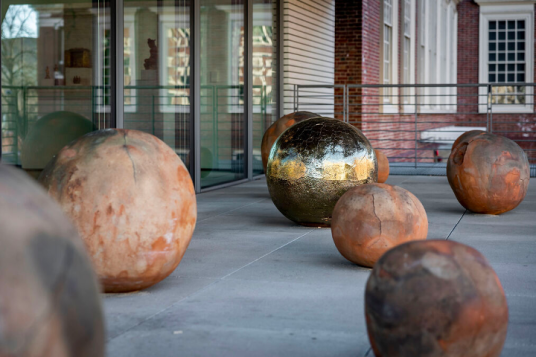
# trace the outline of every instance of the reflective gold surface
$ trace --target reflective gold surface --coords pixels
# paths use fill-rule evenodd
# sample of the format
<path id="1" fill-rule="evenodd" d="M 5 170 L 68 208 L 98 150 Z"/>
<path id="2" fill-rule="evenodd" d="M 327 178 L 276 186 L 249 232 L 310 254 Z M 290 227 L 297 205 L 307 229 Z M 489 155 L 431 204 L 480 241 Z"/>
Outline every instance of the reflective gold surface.
<path id="1" fill-rule="evenodd" d="M 285 131 L 273 145 L 268 161 L 266 177 L 272 200 L 281 213 L 296 223 L 313 226 L 329 226 L 333 209 L 339 198 L 349 189 L 357 185 L 377 181 L 377 160 L 373 149 L 366 137 L 356 128 L 339 120 L 328 118 L 313 118 L 296 124 Z"/>

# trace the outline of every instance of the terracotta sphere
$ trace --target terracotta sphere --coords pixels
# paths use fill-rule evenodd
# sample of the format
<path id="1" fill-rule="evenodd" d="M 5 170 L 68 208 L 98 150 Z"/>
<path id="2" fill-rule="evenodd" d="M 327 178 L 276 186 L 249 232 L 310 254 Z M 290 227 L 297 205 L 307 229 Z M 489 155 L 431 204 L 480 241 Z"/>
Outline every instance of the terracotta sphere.
<path id="1" fill-rule="evenodd" d="M 98 282 L 83 244 L 74 227 L 58 206 L 35 181 L 22 171 L 5 165 L 0 166 L 0 356 L 67 357 L 104 357 L 105 345 L 104 323 Z"/>
<path id="2" fill-rule="evenodd" d="M 43 169 L 47 164 L 63 147 L 79 137 L 96 129 L 92 122 L 81 115 L 76 113 L 65 111 L 60 111 L 47 114 L 40 118 L 30 130 L 24 140 L 21 152 L 21 167 L 37 178 Z"/>
<path id="3" fill-rule="evenodd" d="M 275 121 L 265 132 L 262 139 L 261 146 L 261 154 L 264 171 L 266 172 L 267 164 L 270 151 L 274 143 L 279 136 L 287 129 L 293 125 L 304 120 L 316 117 L 319 117 L 319 115 L 311 112 L 303 111 L 299 111 L 297 112 L 291 113 L 284 116 Z"/>
<path id="4" fill-rule="evenodd" d="M 121 292 L 139 290 L 150 286 L 166 278 L 179 264 L 191 239 L 196 221 L 196 199 L 191 178 L 183 163 L 173 150 L 155 136 L 135 130 L 107 129 L 88 134 L 62 149 L 41 174 L 40 180 L 48 190 L 49 194 L 59 202 L 63 210 L 76 225 L 91 257 L 105 292 Z"/>
<path id="5" fill-rule="evenodd" d="M 484 132 L 472 131 L 462 135 L 457 141 L 453 147 L 447 163 L 447 175 L 449 183 L 461 205 L 470 211 L 487 214 L 500 214 L 513 209 L 521 203 L 527 192 L 530 175 L 528 158 L 525 152 L 513 141 L 507 138 Z"/>
<path id="6" fill-rule="evenodd" d="M 413 357 L 417 356 L 468 357 L 499 357 L 506 337 L 508 321 L 508 308 L 505 294 L 497 276 L 482 254 L 470 247 L 456 242 L 443 240 L 412 241 L 393 248 L 383 255 L 375 266 L 367 282 L 365 294 L 365 313 L 368 335 L 375 357 Z"/>
<path id="7" fill-rule="evenodd" d="M 276 140 L 270 154 L 266 175 L 267 183 L 272 200 L 280 212 L 291 220 L 302 225 L 319 227 L 330 225 L 333 209 L 338 200 L 348 189 L 361 184 L 377 182 L 377 160 L 369 141 L 357 128 L 340 120 L 329 118 L 319 117 L 303 121 L 289 128 Z"/>
<path id="8" fill-rule="evenodd" d="M 377 158 L 378 164 L 378 183 L 385 183 L 387 180 L 389 176 L 389 162 L 387 158 L 383 152 L 379 150 L 375 149 L 375 153 Z"/>
<path id="9" fill-rule="evenodd" d="M 333 217 L 331 227 L 333 240 L 340 253 L 347 259 L 357 264 L 368 267 L 373 267 L 377 260 L 388 250 L 398 245 L 409 241 L 426 239 L 428 231 L 428 223 L 426 211 L 419 200 L 410 192 L 400 187 L 377 183 L 372 183 L 355 187 L 347 191 L 338 201 L 333 211 Z"/>

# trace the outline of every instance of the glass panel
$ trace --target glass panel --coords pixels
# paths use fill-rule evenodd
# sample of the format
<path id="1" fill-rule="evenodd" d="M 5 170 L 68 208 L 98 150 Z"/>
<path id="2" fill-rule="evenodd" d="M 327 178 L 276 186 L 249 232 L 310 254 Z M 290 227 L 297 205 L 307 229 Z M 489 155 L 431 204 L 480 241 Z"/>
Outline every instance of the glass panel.
<path id="1" fill-rule="evenodd" d="M 110 61 L 110 10 L 105 2 L 86 0 L 68 1 L 16 0 L 3 0 L 2 5 L 2 35 L 1 39 L 2 79 L 2 161 L 19 165 L 36 176 L 57 151 L 74 139 L 94 129 L 108 127 L 110 123 L 110 79 L 113 74 Z"/>
<path id="2" fill-rule="evenodd" d="M 253 174 L 258 175 L 264 173 L 260 150 L 262 138 L 266 129 L 277 119 L 277 110 L 275 90 L 276 86 L 276 77 L 275 73 L 276 57 L 276 43 L 275 30 L 276 18 L 274 15 L 277 0 L 254 0 L 253 5 L 253 118 Z"/>
<path id="3" fill-rule="evenodd" d="M 201 184 L 203 188 L 245 178 L 245 164 L 244 143 L 245 138 L 244 123 L 244 25 L 244 0 L 200 0 L 201 11 L 200 16 L 200 39 L 201 119 L 200 127 L 201 133 Z"/>
<path id="4" fill-rule="evenodd" d="M 171 147 L 182 160 L 188 169 L 190 165 L 190 104 L 189 100 L 190 90 L 190 17 L 189 0 L 148 0 L 140 1 L 124 0 L 124 128 L 144 131 L 155 135 Z"/>

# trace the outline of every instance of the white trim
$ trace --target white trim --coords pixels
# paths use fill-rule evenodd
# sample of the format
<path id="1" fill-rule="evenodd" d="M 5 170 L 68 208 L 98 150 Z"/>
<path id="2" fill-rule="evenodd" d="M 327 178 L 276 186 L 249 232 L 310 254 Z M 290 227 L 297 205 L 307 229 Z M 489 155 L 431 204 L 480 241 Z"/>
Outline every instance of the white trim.
<path id="1" fill-rule="evenodd" d="M 488 40 L 488 25 L 490 20 L 525 20 L 526 25 L 525 38 L 525 82 L 533 82 L 534 56 L 534 5 L 514 5 L 510 4 L 501 6 L 485 6 L 481 7 L 479 23 L 479 83 L 488 83 L 488 57 L 489 53 L 488 48 L 489 41 Z M 498 113 L 506 113 L 510 112 L 517 113 L 530 113 L 534 112 L 533 100 L 528 100 L 533 97 L 534 88 L 527 85 L 525 105 L 507 105 L 493 104 L 493 112 Z M 487 113 L 487 88 L 479 87 L 479 113 Z"/>
<path id="2" fill-rule="evenodd" d="M 423 1 L 420 6 L 425 6 L 425 14 L 419 13 L 419 41 L 416 51 L 420 55 L 418 84 L 457 84 L 457 36 L 458 32 L 456 7 L 454 1 L 450 0 Z M 440 95 L 454 95 L 458 92 L 456 88 L 434 87 L 427 87 L 419 90 L 420 98 L 419 113 L 448 113 L 456 111 L 455 98 Z M 435 32 L 435 39 L 429 36 Z M 454 51 L 450 50 L 454 43 Z M 432 15 L 431 10 L 436 10 Z"/>
<path id="3" fill-rule="evenodd" d="M 415 84 L 415 80 L 416 72 L 415 74 L 416 60 L 416 38 L 417 34 L 416 29 L 416 11 L 417 5 L 416 0 L 410 0 L 410 36 L 409 71 L 409 82 L 403 84 Z M 409 97 L 406 97 L 402 100 L 404 101 L 403 110 L 404 113 L 415 113 L 414 97 L 415 93 L 415 88 L 409 88 Z M 402 31 L 404 34 L 404 24 L 402 27 Z M 404 79 L 404 75 L 402 75 L 403 81 Z"/>
<path id="4" fill-rule="evenodd" d="M 398 0 L 392 0 L 392 20 L 391 53 L 391 70 L 390 68 L 391 82 L 388 84 L 398 84 L 398 59 L 399 21 Z M 380 105 L 380 112 L 387 113 L 396 113 L 399 111 L 398 106 L 398 88 L 390 88 L 391 92 L 389 97 L 383 97 L 383 101 Z M 380 56 L 381 65 L 380 70 L 380 76 L 381 84 L 384 84 L 383 79 L 384 63 L 383 58 L 384 24 L 385 26 L 384 17 L 384 0 L 381 0 L 381 16 L 380 39 L 381 39 Z"/>

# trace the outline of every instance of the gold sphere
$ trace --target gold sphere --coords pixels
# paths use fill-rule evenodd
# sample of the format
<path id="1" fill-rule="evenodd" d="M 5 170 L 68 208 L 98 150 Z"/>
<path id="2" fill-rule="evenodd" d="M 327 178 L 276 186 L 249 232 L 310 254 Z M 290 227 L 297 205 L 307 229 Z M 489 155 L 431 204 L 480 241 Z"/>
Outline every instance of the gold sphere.
<path id="1" fill-rule="evenodd" d="M 281 134 L 272 147 L 268 160 L 266 177 L 270 195 L 275 205 L 281 213 L 294 222 L 308 226 L 330 226 L 332 211 L 339 198 L 349 189 L 357 185 L 376 182 L 378 173 L 378 165 L 375 153 L 370 143 L 361 131 L 351 125 L 332 118 L 319 117 L 306 120 L 294 125 Z"/>

